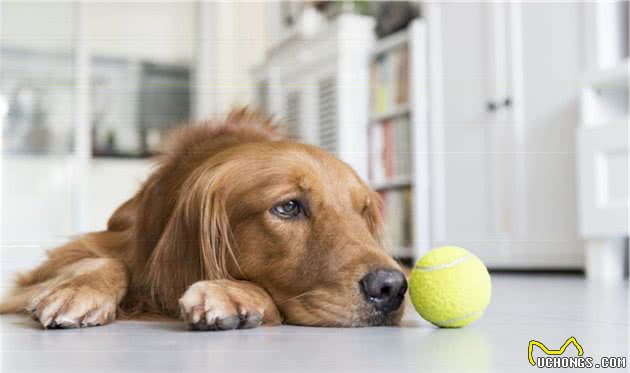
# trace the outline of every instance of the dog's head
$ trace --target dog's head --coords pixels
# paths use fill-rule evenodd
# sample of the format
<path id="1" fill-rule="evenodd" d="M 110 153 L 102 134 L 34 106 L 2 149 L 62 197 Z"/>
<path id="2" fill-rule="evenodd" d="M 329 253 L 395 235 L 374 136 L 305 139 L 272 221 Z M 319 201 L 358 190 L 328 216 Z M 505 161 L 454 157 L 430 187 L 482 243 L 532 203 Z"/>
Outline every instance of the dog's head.
<path id="1" fill-rule="evenodd" d="M 379 196 L 365 184 L 349 166 L 319 148 L 290 141 L 257 141 L 227 147 L 188 165 L 177 166 L 190 169 L 173 178 L 185 178 L 177 193 L 163 198 L 176 201 L 152 257 L 160 271 L 151 282 L 165 289 L 174 289 L 171 298 L 184 289 L 177 288 L 201 279 L 232 278 L 251 281 L 258 284 L 269 292 L 287 323 L 304 325 L 347 326 L 394 325 L 400 320 L 407 283 L 396 262 L 384 252 L 379 237 L 381 225 Z"/>
<path id="2" fill-rule="evenodd" d="M 288 323 L 305 325 L 358 326 L 396 324 L 401 316 L 401 307 L 407 284 L 397 265 L 383 250 L 379 241 L 380 217 L 380 198 L 355 173 L 349 166 L 318 148 L 287 141 L 251 143 L 233 147 L 208 159 L 192 174 L 183 190 L 186 194 L 182 224 L 191 224 L 185 229 L 198 231 L 207 276 L 226 275 L 255 282 L 269 292 Z"/>

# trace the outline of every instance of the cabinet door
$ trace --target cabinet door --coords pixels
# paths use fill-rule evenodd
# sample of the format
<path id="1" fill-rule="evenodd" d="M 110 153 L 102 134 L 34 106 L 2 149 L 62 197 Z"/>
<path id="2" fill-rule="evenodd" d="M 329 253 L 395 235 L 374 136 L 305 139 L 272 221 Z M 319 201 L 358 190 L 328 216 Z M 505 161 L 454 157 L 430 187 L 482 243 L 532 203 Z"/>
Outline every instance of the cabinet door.
<path id="1" fill-rule="evenodd" d="M 582 245 L 578 237 L 575 133 L 579 122 L 579 87 L 584 66 L 584 42 L 582 38 L 582 5 L 575 2 L 521 2 L 508 4 L 508 48 L 512 101 L 510 127 L 514 144 L 511 182 L 506 186 L 513 192 L 511 218 L 512 222 L 508 264 L 531 267 L 578 268 L 583 265 Z"/>
<path id="2" fill-rule="evenodd" d="M 621 123 L 580 129 L 578 133 L 579 160 L 578 164 L 580 185 L 580 223 L 582 234 L 587 237 L 627 236 L 629 232 L 628 219 L 628 161 L 629 157 L 628 140 L 628 124 Z"/>
<path id="3" fill-rule="evenodd" d="M 444 2 L 427 4 L 427 11 L 429 46 L 429 79 L 430 95 L 429 112 L 431 125 L 430 132 L 431 242 L 432 246 L 451 245 L 462 245 L 478 255 L 490 265 L 503 244 L 493 231 L 492 220 L 493 204 L 497 201 L 494 197 L 490 180 L 492 159 L 489 150 L 490 133 L 489 126 L 492 114 L 486 110 L 493 82 L 487 76 L 492 56 L 488 53 L 489 46 L 488 9 L 485 3 Z"/>

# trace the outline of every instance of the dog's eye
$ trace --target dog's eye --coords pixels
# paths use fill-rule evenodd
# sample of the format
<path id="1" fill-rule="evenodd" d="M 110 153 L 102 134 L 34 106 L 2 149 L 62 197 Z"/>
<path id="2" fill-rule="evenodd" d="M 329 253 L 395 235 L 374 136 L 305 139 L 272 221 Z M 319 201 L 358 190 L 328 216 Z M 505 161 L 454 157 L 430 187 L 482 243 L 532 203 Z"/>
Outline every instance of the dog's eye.
<path id="1" fill-rule="evenodd" d="M 298 217 L 303 214 L 303 209 L 302 205 L 299 201 L 295 200 L 288 200 L 290 201 L 283 202 L 275 206 L 270 211 L 275 215 L 279 217 L 287 219 L 294 218 Z"/>

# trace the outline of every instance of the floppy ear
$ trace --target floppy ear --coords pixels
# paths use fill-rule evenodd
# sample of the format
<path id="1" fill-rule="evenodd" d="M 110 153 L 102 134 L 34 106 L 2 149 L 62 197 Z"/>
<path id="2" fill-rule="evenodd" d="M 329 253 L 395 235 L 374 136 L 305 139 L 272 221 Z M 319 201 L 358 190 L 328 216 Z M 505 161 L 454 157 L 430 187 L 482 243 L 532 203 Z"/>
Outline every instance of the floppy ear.
<path id="1" fill-rule="evenodd" d="M 149 288 L 152 299 L 158 306 L 174 311 L 178 311 L 177 302 L 188 286 L 198 281 L 225 278 L 231 278 L 228 269 L 228 261 L 236 262 L 233 247 L 233 240 L 225 205 L 225 192 L 217 171 L 210 169 L 193 174 L 182 187 L 175 207 L 158 242 L 149 259 L 146 270 L 145 283 Z"/>

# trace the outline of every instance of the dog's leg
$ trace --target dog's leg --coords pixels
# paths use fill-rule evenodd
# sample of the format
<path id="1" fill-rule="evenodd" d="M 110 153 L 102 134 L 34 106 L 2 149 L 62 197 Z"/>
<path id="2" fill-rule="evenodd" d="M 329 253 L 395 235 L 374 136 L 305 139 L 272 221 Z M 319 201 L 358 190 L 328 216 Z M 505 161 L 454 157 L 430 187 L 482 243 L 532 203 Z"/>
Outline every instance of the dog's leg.
<path id="1" fill-rule="evenodd" d="M 128 274 L 123 262 L 113 258 L 85 257 L 74 256 L 78 251 L 71 252 L 63 248 L 52 253 L 51 258 L 33 271 L 22 276 L 18 281 L 18 286 L 0 308 L 4 312 L 18 312 L 25 309 L 46 328 L 73 328 L 106 324 L 115 319 L 117 306 L 126 293 L 128 284 Z"/>
<path id="2" fill-rule="evenodd" d="M 78 261 L 61 270 L 58 276 L 41 284 L 36 285 L 41 291 L 32 299 L 26 309 L 46 328 L 71 328 L 101 325 L 105 324 L 115 319 L 117 306 L 127 292 L 128 275 L 123 263 L 115 259 L 107 258 L 86 258 Z"/>
<path id="3" fill-rule="evenodd" d="M 281 317 L 272 298 L 264 289 L 250 282 L 244 281 L 220 280 L 198 281 L 190 286 L 179 301 L 181 317 L 186 321 L 192 330 L 225 330 L 241 328 L 253 328 L 262 324 L 269 325 L 276 325 L 281 323 Z"/>

